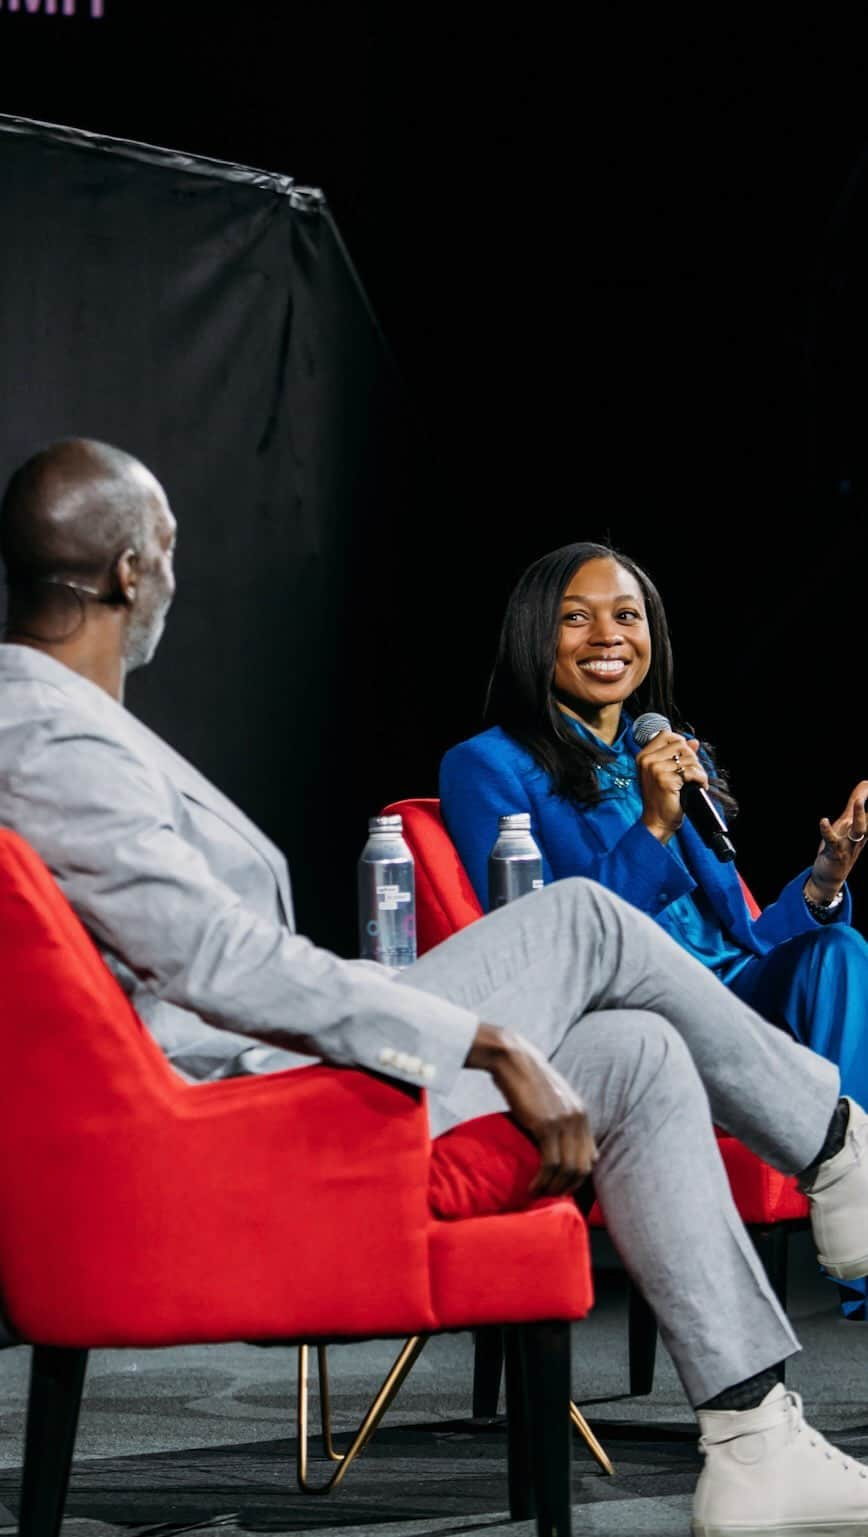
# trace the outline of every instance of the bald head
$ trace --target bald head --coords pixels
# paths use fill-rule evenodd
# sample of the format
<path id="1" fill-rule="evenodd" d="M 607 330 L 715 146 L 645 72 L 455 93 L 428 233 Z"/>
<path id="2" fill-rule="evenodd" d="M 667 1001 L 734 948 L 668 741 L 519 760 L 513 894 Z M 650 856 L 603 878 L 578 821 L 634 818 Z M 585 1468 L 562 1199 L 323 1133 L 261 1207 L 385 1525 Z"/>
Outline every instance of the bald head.
<path id="1" fill-rule="evenodd" d="M 125 548 L 141 549 L 156 501 L 163 499 L 157 481 L 140 462 L 122 450 L 94 440 L 72 438 L 53 443 L 27 461 L 12 475 L 0 508 L 0 550 L 10 590 L 51 577 L 91 580 L 110 570 Z"/>
<path id="2" fill-rule="evenodd" d="M 8 639 L 51 650 L 69 665 L 98 678 L 118 676 L 150 660 L 158 642 L 174 591 L 172 560 L 175 538 L 175 521 L 162 488 L 149 470 L 131 455 L 108 444 L 89 439 L 71 438 L 57 441 L 33 456 L 13 474 L 0 505 L 0 555 L 6 570 L 9 593 Z"/>

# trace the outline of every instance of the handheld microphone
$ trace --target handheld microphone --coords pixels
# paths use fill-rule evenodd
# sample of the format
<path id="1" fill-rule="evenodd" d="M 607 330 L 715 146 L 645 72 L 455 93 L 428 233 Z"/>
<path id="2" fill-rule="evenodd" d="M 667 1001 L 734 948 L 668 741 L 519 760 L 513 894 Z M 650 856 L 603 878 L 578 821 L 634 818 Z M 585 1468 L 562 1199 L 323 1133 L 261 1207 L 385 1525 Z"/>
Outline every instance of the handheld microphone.
<path id="1" fill-rule="evenodd" d="M 683 810 L 706 844 L 721 862 L 733 861 L 736 851 L 730 838 L 726 825 L 705 789 L 696 783 L 688 782 L 681 787 L 680 798 Z M 642 748 L 661 732 L 672 730 L 671 724 L 663 715 L 653 712 L 640 715 L 633 724 L 633 736 Z"/>

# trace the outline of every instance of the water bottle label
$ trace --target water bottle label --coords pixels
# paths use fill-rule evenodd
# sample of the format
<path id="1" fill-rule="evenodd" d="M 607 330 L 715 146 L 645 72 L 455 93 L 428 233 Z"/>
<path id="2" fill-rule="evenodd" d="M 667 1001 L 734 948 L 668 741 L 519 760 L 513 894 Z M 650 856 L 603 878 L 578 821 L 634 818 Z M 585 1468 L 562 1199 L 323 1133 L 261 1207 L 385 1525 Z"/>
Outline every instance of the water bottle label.
<path id="1" fill-rule="evenodd" d="M 378 885 L 376 889 L 378 910 L 383 911 L 397 911 L 399 904 L 410 903 L 412 896 L 411 892 L 403 890 L 398 885 Z"/>
<path id="2" fill-rule="evenodd" d="M 381 848 L 374 837 L 368 841 L 358 863 L 357 876 L 358 888 L 359 946 L 361 955 L 399 970 L 412 964 L 417 957 L 416 923 L 414 901 L 413 862 L 408 849 L 400 840 L 387 840 Z"/>

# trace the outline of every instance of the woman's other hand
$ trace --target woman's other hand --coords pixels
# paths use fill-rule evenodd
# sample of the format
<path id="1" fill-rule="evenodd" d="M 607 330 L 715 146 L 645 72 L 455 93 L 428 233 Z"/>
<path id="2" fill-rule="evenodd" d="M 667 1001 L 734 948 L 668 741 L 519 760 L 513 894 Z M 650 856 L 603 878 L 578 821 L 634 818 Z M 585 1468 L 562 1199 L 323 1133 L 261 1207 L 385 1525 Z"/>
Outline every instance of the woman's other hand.
<path id="1" fill-rule="evenodd" d="M 810 900 L 827 904 L 834 900 L 845 883 L 865 844 L 866 824 L 866 800 L 868 796 L 868 779 L 858 783 L 851 794 L 843 813 L 833 822 L 824 816 L 820 821 L 821 841 L 810 876 L 805 887 L 805 896 Z"/>
<path id="2" fill-rule="evenodd" d="M 649 831 L 664 844 L 678 831 L 684 818 L 680 795 L 684 784 L 690 781 L 708 789 L 708 776 L 697 756 L 698 739 L 687 739 L 675 732 L 659 732 L 639 753 L 636 760 L 644 809 L 642 821 Z"/>

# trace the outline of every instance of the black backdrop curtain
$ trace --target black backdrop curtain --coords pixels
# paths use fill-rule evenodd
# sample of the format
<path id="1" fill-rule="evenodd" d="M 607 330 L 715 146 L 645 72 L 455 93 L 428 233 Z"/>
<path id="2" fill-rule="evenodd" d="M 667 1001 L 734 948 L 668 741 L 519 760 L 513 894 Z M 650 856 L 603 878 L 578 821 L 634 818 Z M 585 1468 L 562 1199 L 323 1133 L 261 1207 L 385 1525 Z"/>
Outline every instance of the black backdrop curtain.
<path id="1" fill-rule="evenodd" d="M 391 359 L 321 192 L 281 176 L 18 119 L 0 118 L 2 303 L 0 468 L 3 484 L 14 467 L 52 438 L 79 434 L 109 441 L 140 457 L 163 483 L 179 522 L 178 597 L 156 661 L 128 682 L 128 705 L 240 803 L 286 852 L 291 862 L 300 927 L 322 943 L 354 953 L 353 867 L 378 795 L 362 767 L 365 743 L 347 729 L 345 684 L 361 665 L 352 633 L 376 558 L 377 531 L 387 528 L 401 490 L 402 392 Z"/>

